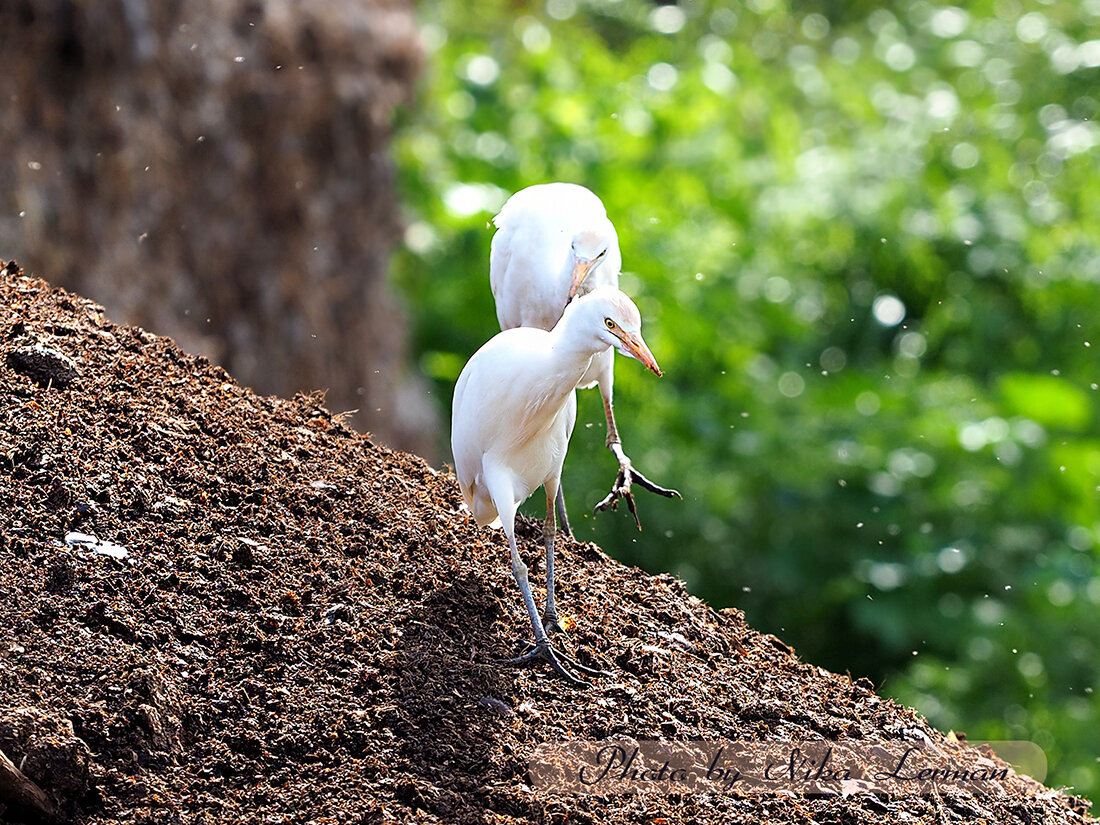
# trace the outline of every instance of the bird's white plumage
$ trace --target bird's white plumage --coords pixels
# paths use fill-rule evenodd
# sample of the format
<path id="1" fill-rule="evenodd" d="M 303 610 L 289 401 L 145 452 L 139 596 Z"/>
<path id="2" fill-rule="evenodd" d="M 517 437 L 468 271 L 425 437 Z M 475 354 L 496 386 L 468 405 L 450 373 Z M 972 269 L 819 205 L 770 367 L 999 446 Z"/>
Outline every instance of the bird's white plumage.
<path id="1" fill-rule="evenodd" d="M 547 341 L 551 333 L 533 328 L 518 328 L 500 333 L 475 353 L 456 384 L 452 421 L 452 442 L 456 474 L 465 499 L 477 523 L 485 525 L 496 520 L 499 514 L 487 481 L 497 474 L 500 484 L 510 488 L 514 505 L 518 505 L 551 476 L 559 475 L 576 415 L 575 395 L 571 392 L 577 376 L 566 390 L 564 398 L 545 382 L 552 377 Z"/>
<path id="2" fill-rule="evenodd" d="M 576 295 L 583 295 L 601 286 L 618 287 L 622 261 L 617 234 L 602 202 L 593 192 L 577 184 L 556 182 L 530 186 L 511 196 L 494 219 L 497 230 L 492 239 L 490 263 L 490 283 L 501 328 L 530 327 L 549 330 L 558 322 L 569 299 L 572 273 L 578 258 L 592 260 L 602 252 L 603 257 L 580 286 Z M 612 395 L 614 352 L 608 349 L 596 355 L 590 368 L 578 383 L 582 389 L 600 383 L 606 399 Z"/>
<path id="3" fill-rule="evenodd" d="M 553 479 L 555 490 L 576 416 L 575 387 L 595 354 L 622 343 L 606 326 L 606 319 L 611 317 L 626 334 L 639 335 L 641 322 L 637 309 L 629 298 L 615 288 L 603 287 L 571 303 L 566 313 L 552 331 L 526 327 L 502 331 L 478 350 L 465 366 L 456 384 L 452 413 L 452 445 L 456 473 L 465 500 L 478 524 L 492 523 L 498 515 L 507 516 L 538 487 Z"/>
<path id="4" fill-rule="evenodd" d="M 524 326 L 550 330 L 557 323 L 569 299 L 570 277 L 577 257 L 591 259 L 604 251 L 604 257 L 576 293 L 582 295 L 599 286 L 618 286 L 622 260 L 616 232 L 600 199 L 584 186 L 558 182 L 528 187 L 512 195 L 494 219 L 497 230 L 492 239 L 490 263 L 490 284 L 496 303 L 498 320 L 502 329 Z"/>

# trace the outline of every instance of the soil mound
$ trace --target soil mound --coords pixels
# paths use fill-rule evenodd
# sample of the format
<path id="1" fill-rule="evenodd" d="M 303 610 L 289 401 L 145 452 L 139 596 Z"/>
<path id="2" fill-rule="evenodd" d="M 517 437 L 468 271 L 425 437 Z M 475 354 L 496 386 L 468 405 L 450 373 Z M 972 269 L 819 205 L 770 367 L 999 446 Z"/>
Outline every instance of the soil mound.
<path id="1" fill-rule="evenodd" d="M 64 820 L 77 823 L 670 822 L 928 822 L 1079 823 L 1089 821 L 1084 802 L 1016 776 L 985 795 L 950 789 L 923 795 L 810 793 L 643 792 L 610 796 L 571 795 L 535 787 L 527 765 L 539 744 L 579 740 L 923 742 L 947 750 L 964 748 L 905 708 L 876 696 L 871 686 L 802 662 L 780 640 L 748 629 L 740 611 L 710 609 L 675 580 L 620 565 L 593 545 L 560 540 L 560 606 L 577 620 L 570 638 L 581 659 L 614 672 L 585 691 L 572 690 L 543 670 L 516 670 L 494 665 L 493 658 L 514 653 L 530 634 L 500 532 L 477 528 L 463 511 L 455 480 L 414 457 L 380 447 L 327 412 L 318 397 L 264 398 L 237 384 L 225 371 L 140 328 L 114 325 L 96 304 L 25 276 L 10 263 L 0 276 L 0 749 L 56 802 Z M 539 524 L 524 522 L 518 530 L 537 585 L 542 573 Z M 0 818 L 23 816 L 12 806 Z"/>

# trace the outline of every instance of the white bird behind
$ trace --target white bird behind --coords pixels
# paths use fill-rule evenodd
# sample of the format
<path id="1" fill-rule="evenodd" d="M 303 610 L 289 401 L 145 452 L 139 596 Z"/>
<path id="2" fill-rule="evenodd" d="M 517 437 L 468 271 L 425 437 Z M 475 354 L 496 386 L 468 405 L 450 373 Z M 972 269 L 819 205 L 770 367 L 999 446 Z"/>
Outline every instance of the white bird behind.
<path id="1" fill-rule="evenodd" d="M 618 287 L 622 263 L 617 234 L 600 199 L 584 186 L 560 182 L 532 186 L 513 194 L 493 220 L 497 230 L 492 239 L 490 262 L 490 283 L 501 328 L 532 327 L 549 330 L 556 324 L 570 299 L 574 276 L 585 274 L 575 293 L 583 295 L 599 286 Z"/>

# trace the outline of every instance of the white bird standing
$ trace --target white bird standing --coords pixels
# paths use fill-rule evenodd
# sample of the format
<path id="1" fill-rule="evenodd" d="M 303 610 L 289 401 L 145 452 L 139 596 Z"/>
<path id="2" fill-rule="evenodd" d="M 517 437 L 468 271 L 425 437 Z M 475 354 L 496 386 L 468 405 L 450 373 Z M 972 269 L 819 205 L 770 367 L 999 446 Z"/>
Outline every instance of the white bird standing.
<path id="1" fill-rule="evenodd" d="M 618 288 L 622 259 L 615 230 L 600 199 L 586 187 L 567 183 L 551 183 L 531 186 L 512 195 L 494 219 L 497 229 L 491 245 L 490 282 L 502 331 L 522 326 L 552 330 L 570 301 L 603 285 Z M 656 485 L 635 468 L 622 446 L 612 407 L 614 354 L 610 347 L 595 354 L 590 365 L 577 384 L 582 389 L 598 384 L 602 395 L 607 426 L 606 444 L 618 461 L 619 471 L 610 493 L 596 505 L 595 510 L 615 509 L 620 498 L 624 499 L 641 529 L 632 492 L 633 483 L 666 497 L 681 497 L 677 491 Z M 571 534 L 560 486 L 557 502 L 565 533 Z"/>
<path id="2" fill-rule="evenodd" d="M 524 665 L 538 659 L 547 660 L 557 673 L 574 684 L 583 684 L 570 669 L 594 676 L 606 674 L 583 665 L 550 644 L 546 628 L 559 629 L 554 594 L 555 503 L 568 443 L 576 418 L 576 387 L 596 356 L 611 347 L 638 360 L 660 377 L 660 369 L 640 334 L 641 318 L 636 306 L 625 294 L 611 287 L 600 287 L 572 303 L 551 331 L 524 327 L 499 332 L 470 358 L 456 383 L 452 414 L 452 449 L 460 488 L 474 519 L 483 526 L 499 519 L 509 542 L 513 574 L 522 594 L 534 632 L 534 644 L 525 654 L 505 662 Z M 546 489 L 547 512 L 544 528 L 547 587 L 546 607 L 541 621 L 530 588 L 527 571 L 517 549 L 513 525 L 517 508 L 540 485 Z"/>

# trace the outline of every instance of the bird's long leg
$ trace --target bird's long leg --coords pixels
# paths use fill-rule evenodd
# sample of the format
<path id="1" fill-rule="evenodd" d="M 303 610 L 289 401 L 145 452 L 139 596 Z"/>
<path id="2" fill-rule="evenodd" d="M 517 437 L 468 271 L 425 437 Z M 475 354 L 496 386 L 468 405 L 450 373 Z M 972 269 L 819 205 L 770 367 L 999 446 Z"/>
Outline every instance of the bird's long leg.
<path id="1" fill-rule="evenodd" d="M 543 534 L 545 547 L 547 591 L 546 604 L 542 619 L 544 627 L 547 632 L 564 632 L 560 624 L 555 604 L 555 580 L 554 575 L 555 537 L 556 527 L 554 515 L 555 497 L 547 495 L 547 513 L 543 529 Z M 559 484 L 557 497 L 560 498 L 561 488 Z"/>
<path id="2" fill-rule="evenodd" d="M 624 499 L 640 531 L 641 526 L 632 491 L 632 486 L 635 482 L 644 489 L 663 496 L 682 498 L 679 492 L 670 488 L 665 488 L 651 481 L 634 467 L 630 459 L 623 450 L 615 421 L 610 390 L 605 391 L 602 382 L 600 386 L 603 399 L 607 424 L 607 434 L 606 445 L 615 456 L 619 464 L 618 475 L 610 493 L 596 505 L 594 513 L 610 508 L 617 509 L 618 499 Z"/>
<path id="3" fill-rule="evenodd" d="M 611 674 L 581 664 L 572 657 L 555 648 L 550 642 L 536 608 L 528 579 L 528 569 L 519 554 L 514 535 L 514 513 L 512 518 L 502 519 L 509 543 L 513 574 L 519 586 L 531 621 L 535 636 L 534 645 L 518 657 L 501 660 L 504 664 L 525 665 L 541 660 L 548 662 L 558 675 L 574 686 L 587 686 L 587 683 L 578 678 L 570 669 L 592 676 L 605 676 Z M 548 582 L 552 582 L 553 531 L 548 542 Z M 548 496 L 548 522 L 553 518 L 553 497 Z M 552 603 L 552 589 L 548 589 L 548 608 Z"/>
<path id="4" fill-rule="evenodd" d="M 567 537 L 572 538 L 573 534 L 568 519 L 562 486 L 559 484 L 556 496 L 556 504 L 557 512 L 561 525 L 562 533 Z"/>

